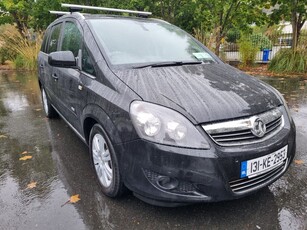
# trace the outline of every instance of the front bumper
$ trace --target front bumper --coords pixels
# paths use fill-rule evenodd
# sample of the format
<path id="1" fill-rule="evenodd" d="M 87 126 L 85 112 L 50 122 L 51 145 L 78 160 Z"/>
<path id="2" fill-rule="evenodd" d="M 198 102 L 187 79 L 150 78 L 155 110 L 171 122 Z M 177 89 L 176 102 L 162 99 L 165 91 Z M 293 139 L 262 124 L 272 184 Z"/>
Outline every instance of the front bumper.
<path id="1" fill-rule="evenodd" d="M 115 150 L 119 155 L 119 161 L 121 173 L 125 184 L 136 196 L 148 203 L 163 206 L 174 206 L 200 202 L 208 202 L 235 199 L 248 195 L 272 183 L 280 177 L 288 168 L 294 157 L 296 145 L 295 144 L 295 126 L 287 120 L 282 130 L 270 139 L 260 143 L 233 147 L 221 147 L 210 141 L 211 148 L 209 150 L 189 149 L 162 145 L 146 141 L 141 139 L 115 146 Z M 269 154 L 280 149 L 288 144 L 288 154 L 287 159 L 282 167 L 278 172 L 245 191 L 234 192 L 229 183 L 240 179 L 241 162 Z"/>

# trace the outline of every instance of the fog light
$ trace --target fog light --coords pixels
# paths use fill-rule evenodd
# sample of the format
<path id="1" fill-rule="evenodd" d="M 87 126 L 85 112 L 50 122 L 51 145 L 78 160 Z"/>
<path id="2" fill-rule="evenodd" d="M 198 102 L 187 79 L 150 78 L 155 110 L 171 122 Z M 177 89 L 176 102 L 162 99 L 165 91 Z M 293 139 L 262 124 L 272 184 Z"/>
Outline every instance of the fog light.
<path id="1" fill-rule="evenodd" d="M 179 183 L 177 179 L 168 177 L 169 176 L 159 176 L 156 181 L 158 186 L 163 189 L 166 190 L 170 190 L 174 189 L 178 187 Z"/>

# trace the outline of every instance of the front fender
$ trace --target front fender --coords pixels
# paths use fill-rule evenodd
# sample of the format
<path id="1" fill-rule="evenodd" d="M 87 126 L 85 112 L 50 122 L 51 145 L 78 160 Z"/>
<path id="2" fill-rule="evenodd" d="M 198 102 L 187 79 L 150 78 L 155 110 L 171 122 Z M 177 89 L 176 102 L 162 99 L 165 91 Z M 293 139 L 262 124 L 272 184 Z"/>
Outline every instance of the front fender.
<path id="1" fill-rule="evenodd" d="M 104 129 L 108 135 L 113 144 L 118 144 L 138 139 L 138 136 L 133 127 L 133 125 L 130 119 L 129 113 L 125 111 L 115 111 L 110 114 L 107 114 L 104 109 L 95 104 L 88 104 L 84 109 L 81 116 L 82 124 L 82 128 L 84 137 L 88 140 L 90 130 L 87 130 L 86 123 L 87 119 L 92 119 L 99 123 Z"/>

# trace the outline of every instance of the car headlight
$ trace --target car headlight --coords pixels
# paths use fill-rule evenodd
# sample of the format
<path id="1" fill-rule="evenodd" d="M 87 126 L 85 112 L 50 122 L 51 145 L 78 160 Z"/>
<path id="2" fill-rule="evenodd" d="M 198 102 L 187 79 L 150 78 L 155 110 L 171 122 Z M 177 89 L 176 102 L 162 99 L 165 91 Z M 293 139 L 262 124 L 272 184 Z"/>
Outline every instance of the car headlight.
<path id="1" fill-rule="evenodd" d="M 165 107 L 150 103 L 146 102 L 138 101 L 133 101 L 130 106 L 130 113 L 132 121 L 137 132 L 140 137 L 147 140 L 161 144 L 177 146 L 189 148 L 209 149 L 210 147 L 209 143 L 205 139 L 202 135 L 197 129 L 189 120 L 179 113 L 175 111 Z"/>

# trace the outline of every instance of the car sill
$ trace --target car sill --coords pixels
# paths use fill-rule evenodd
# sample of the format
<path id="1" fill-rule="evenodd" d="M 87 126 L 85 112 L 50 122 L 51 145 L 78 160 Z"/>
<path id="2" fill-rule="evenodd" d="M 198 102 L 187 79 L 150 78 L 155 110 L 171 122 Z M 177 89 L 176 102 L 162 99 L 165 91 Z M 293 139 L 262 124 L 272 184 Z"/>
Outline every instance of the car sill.
<path id="1" fill-rule="evenodd" d="M 52 105 L 52 106 L 57 112 L 60 116 L 69 126 L 78 136 L 86 145 L 87 143 L 84 137 L 72 126 L 60 112 Z"/>

